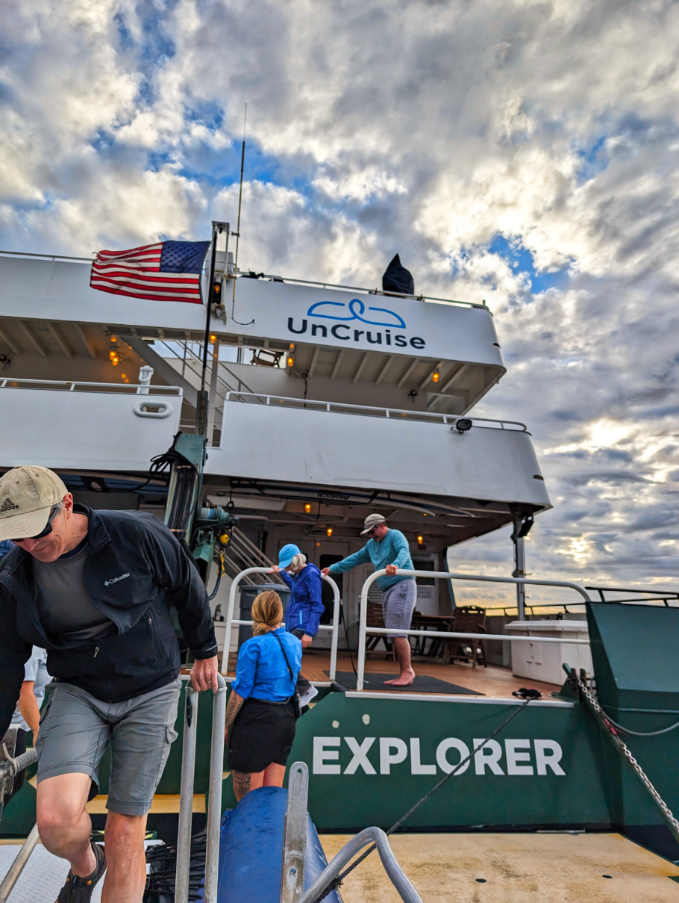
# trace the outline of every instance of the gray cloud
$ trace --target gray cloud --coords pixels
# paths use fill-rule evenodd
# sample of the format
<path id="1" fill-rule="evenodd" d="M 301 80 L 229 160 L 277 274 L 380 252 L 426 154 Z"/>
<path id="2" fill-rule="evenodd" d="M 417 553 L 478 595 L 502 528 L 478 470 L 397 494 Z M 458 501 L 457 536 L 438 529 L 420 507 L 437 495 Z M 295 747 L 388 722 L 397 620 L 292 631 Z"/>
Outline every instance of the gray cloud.
<path id="1" fill-rule="evenodd" d="M 532 571 L 604 582 L 666 581 L 674 575 L 677 547 L 667 500 L 679 480 L 677 374 L 679 226 L 675 214 L 679 192 L 677 89 L 679 6 L 660 0 L 575 4 L 562 0 L 528 3 L 329 0 L 313 9 L 303 2 L 76 0 L 48 5 L 28 0 L 6 4 L 2 42 L 5 65 L 0 80 L 0 247 L 85 255 L 104 246 L 123 247 L 163 237 L 201 238 L 213 217 L 236 221 L 238 164 L 244 104 L 248 102 L 248 141 L 241 244 L 242 265 L 305 278 L 375 285 L 393 252 L 414 272 L 417 291 L 471 301 L 486 299 L 492 310 L 509 372 L 474 413 L 525 421 L 531 430 L 555 508 L 537 519 L 527 550 Z M 502 532 L 454 550 L 455 558 L 509 572 L 512 545 Z M 525 254 L 518 268 L 491 243 L 500 235 Z M 540 281 L 558 271 L 558 282 Z"/>

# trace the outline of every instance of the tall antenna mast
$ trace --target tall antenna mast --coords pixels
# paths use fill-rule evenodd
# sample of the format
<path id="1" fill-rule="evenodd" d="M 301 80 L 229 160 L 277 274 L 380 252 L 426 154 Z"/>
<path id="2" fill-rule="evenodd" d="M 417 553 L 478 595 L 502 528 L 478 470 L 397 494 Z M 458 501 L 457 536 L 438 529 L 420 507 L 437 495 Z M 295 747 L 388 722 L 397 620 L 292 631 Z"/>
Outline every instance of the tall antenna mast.
<path id="1" fill-rule="evenodd" d="M 235 304 L 236 282 L 238 268 L 238 258 L 240 234 L 241 211 L 244 175 L 244 165 L 246 145 L 246 130 L 247 108 L 247 101 L 244 108 L 244 120 L 241 161 L 239 194 L 237 224 L 235 235 L 236 235 L 236 242 L 234 266 L 234 272 L 232 282 L 232 310 L 231 315 L 232 321 L 240 325 L 249 325 L 255 320 L 252 320 L 247 323 L 242 323 L 234 318 Z"/>

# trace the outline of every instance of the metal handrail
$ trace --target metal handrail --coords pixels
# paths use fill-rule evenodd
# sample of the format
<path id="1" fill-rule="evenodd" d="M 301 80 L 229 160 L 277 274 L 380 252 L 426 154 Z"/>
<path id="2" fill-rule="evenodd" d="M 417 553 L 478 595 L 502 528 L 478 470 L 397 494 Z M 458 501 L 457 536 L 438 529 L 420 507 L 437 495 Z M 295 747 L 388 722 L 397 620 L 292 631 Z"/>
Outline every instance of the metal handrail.
<path id="1" fill-rule="evenodd" d="M 175 903 L 187 903 L 189 890 L 193 789 L 194 784 L 199 693 L 187 685 L 185 703 L 180 798 L 175 886 Z M 226 680 L 218 673 L 218 691 L 214 694 L 209 779 L 204 897 L 205 903 L 216 903 L 217 897 L 220 822 L 221 816 L 223 759 L 226 700 Z"/>
<path id="2" fill-rule="evenodd" d="M 535 636 L 513 636 L 489 634 L 417 630 L 388 628 L 367 627 L 367 608 L 369 588 L 376 579 L 386 575 L 386 569 L 380 569 L 368 577 L 362 587 L 360 602 L 359 642 L 357 668 L 357 691 L 363 691 L 365 667 L 366 634 L 379 635 L 397 634 L 403 636 L 423 636 L 433 638 L 455 639 L 498 640 L 510 642 L 535 642 Z M 444 572 L 420 571 L 408 569 L 397 569 L 396 574 L 403 577 L 424 577 L 438 579 L 453 579 L 516 584 L 563 587 L 572 589 L 581 594 L 586 602 L 592 601 L 584 588 L 574 583 L 558 581 L 543 581 L 524 578 L 506 578 Z M 540 643 L 580 644 L 587 645 L 590 641 L 561 638 L 540 637 Z"/>
<path id="3" fill-rule="evenodd" d="M 233 390 L 226 393 L 224 397 L 224 403 L 236 400 L 231 396 L 236 396 L 241 400 L 250 398 L 259 400 L 264 399 L 265 405 L 271 405 L 271 401 L 278 402 L 306 409 L 314 408 L 328 412 L 332 411 L 363 414 L 367 412 L 373 412 L 388 419 L 393 416 L 407 419 L 428 420 L 446 425 L 454 425 L 459 419 L 469 419 L 460 415 L 440 414 L 431 412 L 338 402 L 270 395 L 265 393 L 244 392 Z M 528 432 L 526 425 L 518 421 L 498 420 L 474 417 L 472 421 L 477 428 Z M 493 424 L 496 426 L 485 426 L 481 424 Z"/>
<path id="4" fill-rule="evenodd" d="M 239 376 L 233 372 L 225 361 L 220 360 L 218 363 L 218 372 L 217 377 L 219 382 L 225 387 L 227 391 L 242 391 L 242 390 L 233 389 L 225 379 L 220 375 L 219 371 L 224 371 L 228 374 L 241 385 L 245 387 L 246 392 L 254 394 L 250 386 Z M 161 339 L 161 343 L 172 353 L 171 344 L 175 344 L 185 348 L 201 369 L 202 366 L 202 358 L 195 352 L 191 346 L 194 345 L 202 349 L 202 345 L 199 341 L 173 339 L 166 341 Z M 191 361 L 186 361 L 193 376 L 200 376 L 200 368 L 197 372 L 192 365 Z M 173 353 L 172 356 L 175 360 L 183 361 L 184 359 L 178 355 Z M 224 401 L 224 396 L 221 396 L 221 400 Z"/>
<path id="5" fill-rule="evenodd" d="M 165 394 L 184 396 L 182 387 L 142 384 L 110 383 L 53 380 L 43 379 L 12 378 L 7 377 L 0 380 L 0 388 L 18 388 L 22 385 L 37 386 L 46 386 L 51 389 L 62 389 L 73 393 L 75 389 L 100 390 L 114 388 L 125 394 L 142 394 L 146 395 Z"/>
<path id="6" fill-rule="evenodd" d="M 359 292 L 371 295 L 380 295 L 389 298 L 395 298 L 409 300 L 441 302 L 447 304 L 456 305 L 467 308 L 489 309 L 484 299 L 481 303 L 442 298 L 431 296 L 410 294 L 384 291 L 376 288 L 357 287 L 324 282 L 305 280 L 292 277 L 281 277 L 275 274 L 257 274 L 257 278 L 263 281 L 277 281 L 289 284 L 295 284 L 308 285 L 324 289 L 328 288 L 351 292 Z M 238 278 L 253 278 L 246 272 L 239 269 Z"/>
<path id="7" fill-rule="evenodd" d="M 337 877 L 343 868 L 369 843 L 374 843 L 386 872 L 404 903 L 422 903 L 421 898 L 400 866 L 391 848 L 386 833 L 378 827 L 368 827 L 354 837 L 340 850 L 303 895 L 298 899 L 297 903 L 314 903 Z"/>
<path id="8" fill-rule="evenodd" d="M 242 571 L 233 579 L 230 589 L 227 607 L 224 646 L 222 661 L 222 674 L 226 676 L 228 669 L 228 662 L 232 630 L 234 626 L 252 626 L 253 621 L 236 619 L 233 617 L 235 605 L 237 587 L 243 578 L 254 573 L 265 574 L 272 574 L 272 569 L 268 568 L 249 568 Z M 329 671 L 329 677 L 331 681 L 335 679 L 339 631 L 340 599 L 340 593 L 339 588 L 334 580 L 328 576 L 321 575 L 321 579 L 326 581 L 333 588 L 333 617 L 330 625 L 319 625 L 319 631 L 331 632 L 331 651 Z"/>
<path id="9" fill-rule="evenodd" d="M 642 594 L 659 597 L 656 599 L 648 599 L 636 600 L 642 602 L 651 601 L 664 602 L 667 607 L 669 599 L 679 602 L 679 591 L 649 589 L 633 588 L 610 587 L 594 586 L 587 586 L 584 588 L 598 593 L 601 602 L 634 602 L 635 600 L 609 600 L 605 598 L 604 593 L 608 592 L 621 593 Z"/>
<path id="10" fill-rule="evenodd" d="M 485 300 L 480 303 L 455 300 L 423 295 L 413 295 L 389 292 L 375 288 L 368 288 L 299 279 L 292 277 L 282 277 L 269 274 L 257 274 L 264 281 L 281 281 L 288 284 L 295 284 L 308 285 L 325 289 L 330 288 L 350 292 L 360 292 L 366 294 L 400 298 L 410 300 L 439 302 L 469 308 L 488 309 Z M 92 264 L 95 253 L 90 257 L 81 257 L 53 254 L 0 250 L 0 256 L 15 257 L 28 257 L 52 261 L 65 260 L 75 261 Z M 236 274 L 237 278 L 251 278 L 248 272 L 239 269 Z"/>

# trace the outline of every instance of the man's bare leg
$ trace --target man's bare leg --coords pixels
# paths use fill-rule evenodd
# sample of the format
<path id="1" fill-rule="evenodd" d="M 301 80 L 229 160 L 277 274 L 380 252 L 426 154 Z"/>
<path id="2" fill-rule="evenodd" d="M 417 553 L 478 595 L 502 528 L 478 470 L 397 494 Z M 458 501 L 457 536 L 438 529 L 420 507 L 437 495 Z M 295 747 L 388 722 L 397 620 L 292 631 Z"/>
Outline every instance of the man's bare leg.
<path id="1" fill-rule="evenodd" d="M 39 833 L 45 848 L 55 855 L 68 860 L 73 874 L 82 877 L 88 877 L 96 868 L 96 858 L 91 847 L 90 836 L 92 828 L 90 818 L 85 808 L 90 787 L 90 776 L 76 773 L 47 778 L 39 782 L 37 790 L 37 821 Z"/>
<path id="2" fill-rule="evenodd" d="M 105 846 L 107 870 L 102 891 L 102 903 L 141 903 L 146 881 L 146 864 L 144 843 L 147 815 L 131 816 L 108 812 L 105 830 Z"/>
<path id="3" fill-rule="evenodd" d="M 408 686 L 413 683 L 416 675 L 411 665 L 411 650 L 409 641 L 407 637 L 396 637 L 392 640 L 400 670 L 399 677 L 391 680 L 385 681 L 385 684 L 396 686 Z"/>

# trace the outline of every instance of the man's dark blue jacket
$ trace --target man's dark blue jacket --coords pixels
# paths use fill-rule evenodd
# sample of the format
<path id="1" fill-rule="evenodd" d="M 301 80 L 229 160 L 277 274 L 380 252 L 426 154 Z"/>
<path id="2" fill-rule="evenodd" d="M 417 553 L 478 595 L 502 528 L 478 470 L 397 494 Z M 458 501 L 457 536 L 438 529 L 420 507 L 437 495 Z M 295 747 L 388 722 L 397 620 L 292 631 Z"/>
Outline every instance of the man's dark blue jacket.
<path id="1" fill-rule="evenodd" d="M 155 515 L 122 511 L 96 511 L 76 504 L 74 512 L 88 515 L 88 551 L 83 574 L 84 583 L 95 607 L 115 624 L 115 632 L 86 644 L 74 645 L 65 637 L 44 632 L 35 598 L 30 554 L 17 547 L 3 558 L 0 573 L 0 738 L 6 731 L 19 696 L 25 664 L 34 645 L 48 649 L 47 669 L 55 679 L 77 685 L 102 701 L 119 702 L 160 687 L 177 678 L 180 668 L 179 648 L 168 606 L 175 606 L 180 626 L 194 658 L 203 659 L 218 654 L 206 589 L 194 564 L 168 528 Z"/>

